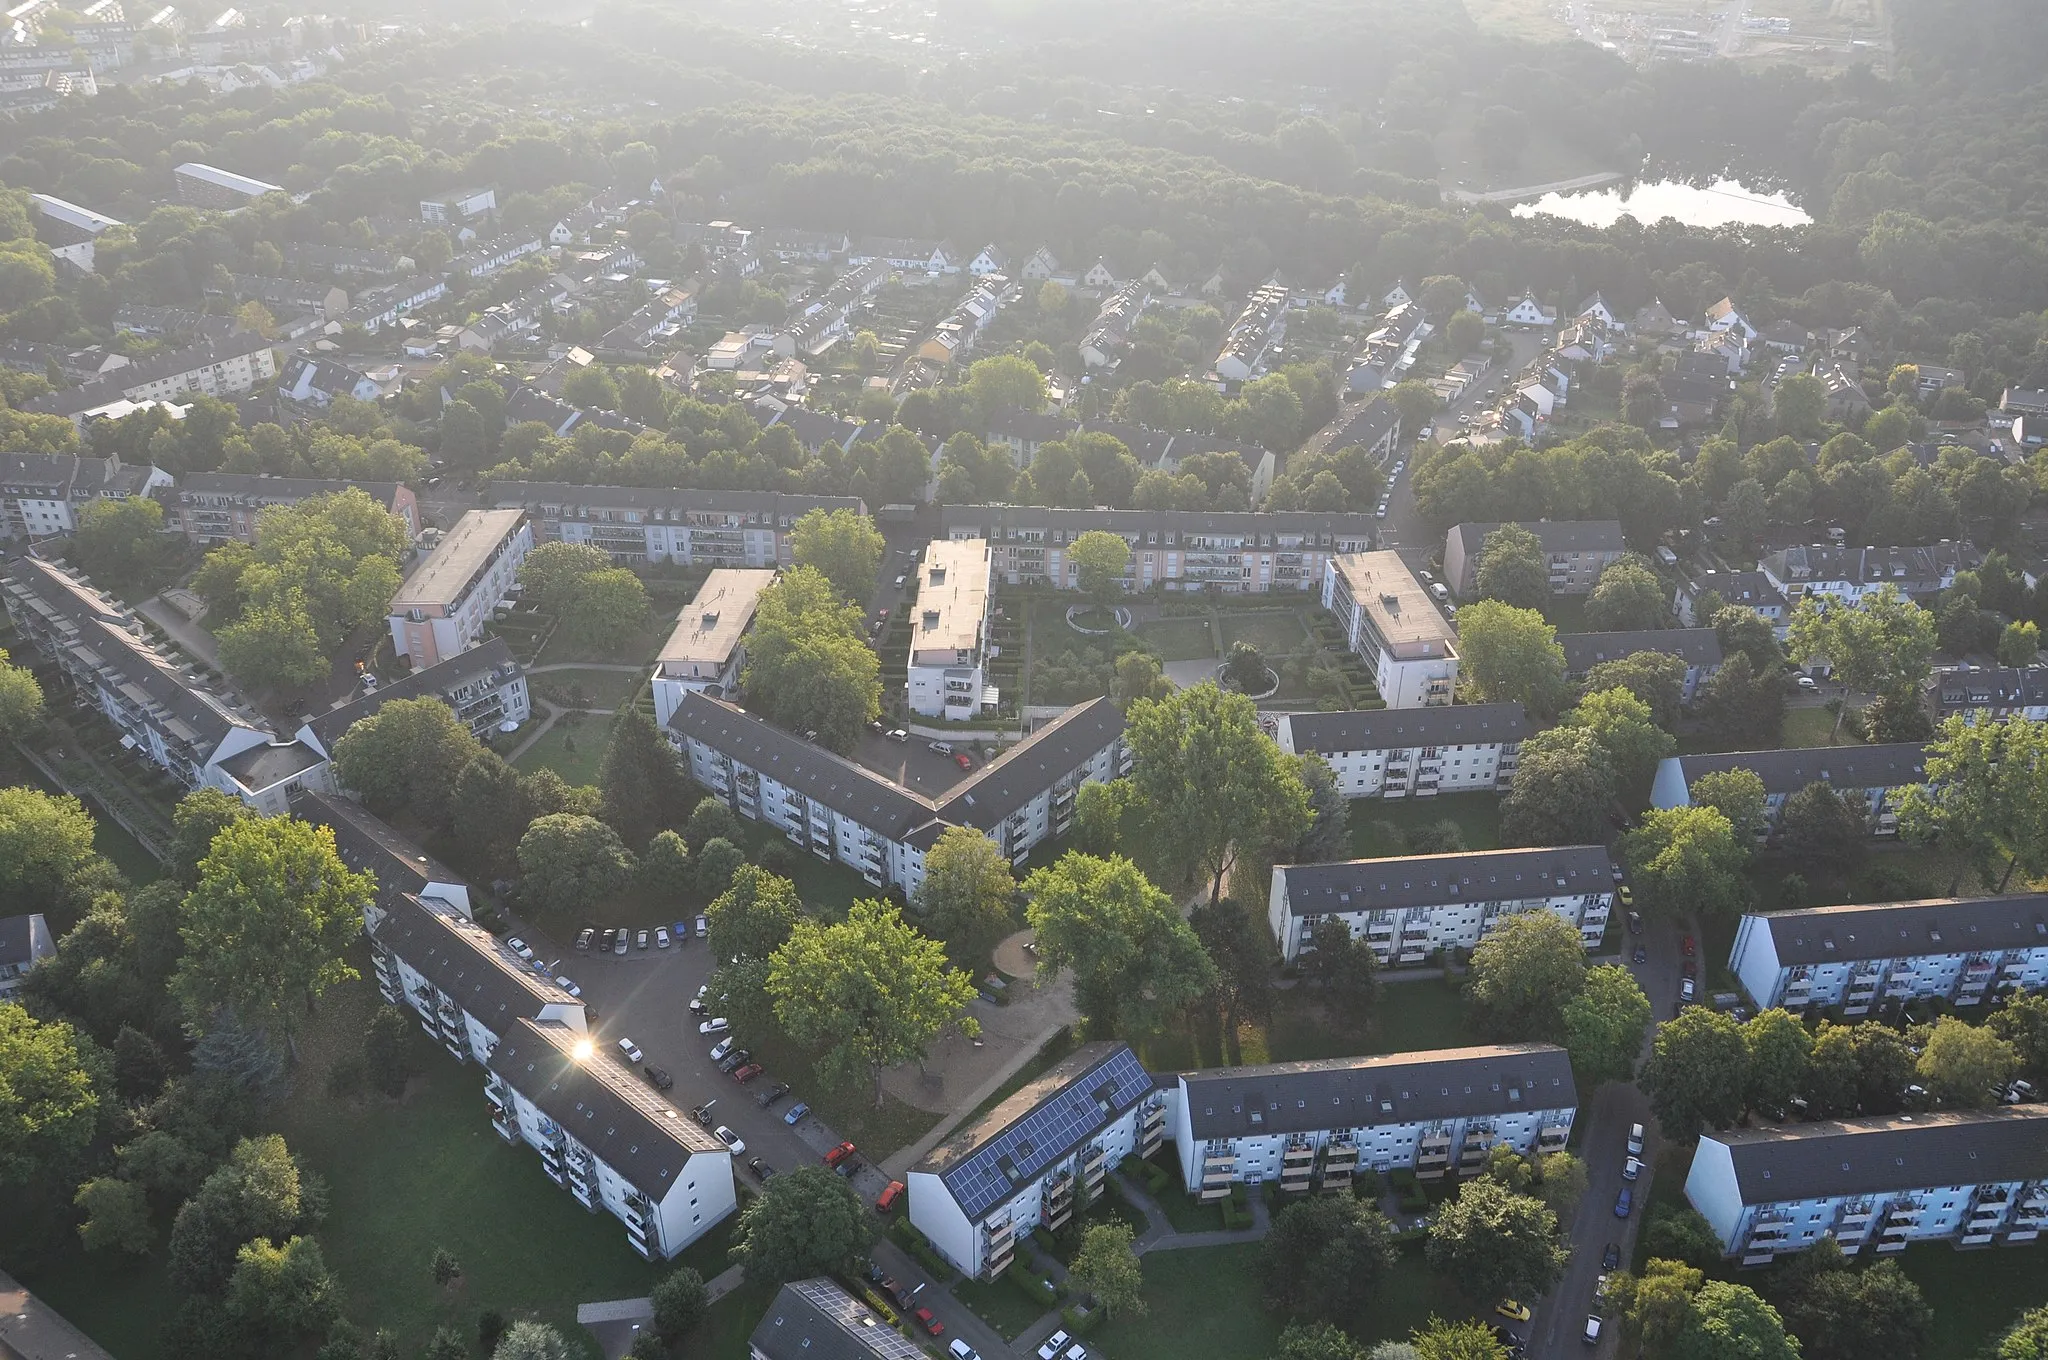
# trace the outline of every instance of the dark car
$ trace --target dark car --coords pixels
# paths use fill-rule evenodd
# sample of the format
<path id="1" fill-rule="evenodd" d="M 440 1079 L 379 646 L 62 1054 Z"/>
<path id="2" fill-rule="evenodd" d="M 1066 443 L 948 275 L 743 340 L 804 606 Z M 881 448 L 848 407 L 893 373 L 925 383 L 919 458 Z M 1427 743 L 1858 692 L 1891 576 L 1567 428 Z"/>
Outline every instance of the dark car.
<path id="1" fill-rule="evenodd" d="M 1627 1219 L 1632 1213 L 1632 1187 L 1625 1185 L 1619 1191 L 1614 1208 L 1614 1213 L 1617 1218 Z"/>
<path id="2" fill-rule="evenodd" d="M 665 1070 L 653 1064 L 648 1064 L 643 1067 L 643 1073 L 647 1078 L 657 1089 L 666 1090 L 671 1089 L 674 1084 L 672 1076 Z"/>
<path id="3" fill-rule="evenodd" d="M 714 1118 L 712 1111 L 717 1102 L 715 1099 L 691 1110 L 692 1119 L 707 1129 L 712 1125 Z"/>
<path id="4" fill-rule="evenodd" d="M 612 953 L 618 932 L 617 928 L 603 928 L 598 950 L 603 953 Z"/>
<path id="5" fill-rule="evenodd" d="M 727 1073 L 731 1073 L 748 1063 L 751 1057 L 750 1051 L 743 1049 L 735 1049 L 728 1053 L 719 1063 L 720 1070 Z"/>
<path id="6" fill-rule="evenodd" d="M 1647 951 L 1645 947 L 1641 946 L 1637 946 L 1634 950 L 1632 956 L 1632 961 L 1638 965 L 1647 963 Z"/>
<path id="7" fill-rule="evenodd" d="M 1602 1261 L 1602 1269 L 1611 1271 L 1619 1267 L 1620 1261 L 1620 1250 L 1618 1244 L 1610 1242 L 1606 1246 Z"/>
<path id="8" fill-rule="evenodd" d="M 776 1083 L 765 1088 L 756 1094 L 757 1105 L 764 1109 L 769 1108 L 787 1096 L 791 1088 L 787 1083 Z"/>
<path id="9" fill-rule="evenodd" d="M 748 1161 L 749 1168 L 753 1171 L 759 1180 L 765 1183 L 775 1175 L 774 1169 L 760 1157 L 754 1157 Z"/>
<path id="10" fill-rule="evenodd" d="M 579 952 L 586 953 L 590 952 L 595 932 L 593 928 L 586 927 L 580 931 L 575 943 L 575 949 Z"/>

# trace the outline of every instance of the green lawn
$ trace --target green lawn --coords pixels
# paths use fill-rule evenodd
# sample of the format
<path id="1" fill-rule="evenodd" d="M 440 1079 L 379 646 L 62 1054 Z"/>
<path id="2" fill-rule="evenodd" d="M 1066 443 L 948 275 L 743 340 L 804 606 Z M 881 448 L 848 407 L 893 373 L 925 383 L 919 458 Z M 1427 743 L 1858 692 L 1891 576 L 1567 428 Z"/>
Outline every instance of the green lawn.
<path id="1" fill-rule="evenodd" d="M 673 630 L 681 608 L 680 604 L 672 602 L 652 604 L 647 617 L 635 634 L 621 646 L 608 650 L 581 649 L 570 643 L 566 628 L 558 627 L 537 658 L 536 663 L 544 665 L 566 662 L 650 663 Z"/>
<path id="2" fill-rule="evenodd" d="M 990 1281 L 964 1280 L 952 1286 L 953 1295 L 963 1305 L 1007 1340 L 1013 1340 L 1033 1324 L 1046 1311 L 1028 1300 L 1020 1289 L 1005 1277 Z"/>
<path id="3" fill-rule="evenodd" d="M 1545 617 L 1559 634 L 1581 633 L 1590 631 L 1585 620 L 1585 609 L 1588 595 L 1553 595 L 1543 611 Z"/>
<path id="4" fill-rule="evenodd" d="M 1241 1062 L 1249 1064 L 1314 1060 L 1368 1054 L 1394 1053 L 1468 1045 L 1482 1041 L 1469 1026 L 1463 998 L 1439 979 L 1385 984 L 1374 1020 L 1363 1030 L 1333 1022 L 1323 1011 L 1310 988 L 1299 986 L 1278 990 L 1270 1022 L 1241 1024 L 1238 1036 Z M 1214 1035 L 1195 1035 L 1183 1027 L 1146 1037 L 1136 1044 L 1148 1070 L 1170 1071 L 1223 1064 L 1226 1060 Z"/>
<path id="5" fill-rule="evenodd" d="M 1399 1053 L 1464 1046 L 1481 1043 L 1484 1038 L 1472 1029 L 1464 998 L 1440 980 L 1433 979 L 1384 985 L 1378 1011 L 1362 1051 L 1366 1053 Z M 1325 1042 L 1335 1050 L 1322 1056 L 1341 1056 L 1358 1050 L 1339 1036 L 1332 1036 Z"/>
<path id="6" fill-rule="evenodd" d="M 780 1286 L 771 1284 L 743 1283 L 740 1287 L 713 1304 L 695 1335 L 686 1343 L 683 1353 L 697 1360 L 749 1360 L 748 1339 L 770 1306 Z"/>
<path id="7" fill-rule="evenodd" d="M 1781 733 L 1780 747 L 1784 749 L 1825 746 L 1830 744 L 1830 734 L 1834 731 L 1835 717 L 1823 707 L 1795 707 L 1787 710 Z M 1831 744 L 1847 746 L 1862 745 L 1863 741 L 1850 732 L 1845 725 Z"/>
<path id="8" fill-rule="evenodd" d="M 1304 649 L 1310 640 L 1306 626 L 1298 614 L 1290 611 L 1285 613 L 1267 612 L 1257 614 L 1221 615 L 1220 622 L 1225 653 L 1238 641 L 1248 642 L 1268 656 L 1289 654 Z"/>
<path id="9" fill-rule="evenodd" d="M 513 763 L 520 771 L 531 773 L 543 768 L 552 768 L 568 783 L 574 785 L 595 785 L 609 735 L 608 719 L 564 716 Z"/>
<path id="10" fill-rule="evenodd" d="M 1499 818 L 1500 796 L 1489 791 L 1418 798 L 1354 800 L 1348 805 L 1352 852 L 1357 858 L 1376 858 L 1409 854 L 1401 835 L 1412 828 L 1445 820 L 1457 823 L 1467 849 L 1483 850 L 1500 848 Z"/>
<path id="11" fill-rule="evenodd" d="M 1921 1286 L 1935 1319 L 1925 1360 L 1973 1360 L 2020 1312 L 2048 1302 L 2048 1267 L 2038 1258 L 2038 1246 L 1963 1252 L 1940 1242 L 1914 1245 L 1896 1257 L 1905 1273 Z"/>
<path id="12" fill-rule="evenodd" d="M 1218 655 L 1210 623 L 1207 619 L 1182 617 L 1156 620 L 1138 625 L 1134 631 L 1167 662 L 1214 658 Z"/>
<path id="13" fill-rule="evenodd" d="M 557 703 L 580 708 L 615 708 L 625 703 L 645 678 L 638 673 L 578 668 L 532 676 L 531 685 L 541 696 Z"/>

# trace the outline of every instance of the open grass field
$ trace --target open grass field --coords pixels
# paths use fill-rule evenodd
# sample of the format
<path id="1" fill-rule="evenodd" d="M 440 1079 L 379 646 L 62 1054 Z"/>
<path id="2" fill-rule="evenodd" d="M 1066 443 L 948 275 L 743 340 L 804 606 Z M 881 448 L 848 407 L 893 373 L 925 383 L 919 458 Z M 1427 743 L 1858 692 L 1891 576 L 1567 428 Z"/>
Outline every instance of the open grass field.
<path id="1" fill-rule="evenodd" d="M 595 784 L 608 736 L 607 720 L 601 718 L 561 719 L 513 763 L 519 770 L 530 773 L 543 768 L 553 768 L 569 785 Z"/>
<path id="2" fill-rule="evenodd" d="M 1184 661 L 1212 658 L 1218 655 L 1210 623 L 1206 618 L 1169 618 L 1139 624 L 1134 631 L 1150 646 L 1156 650 L 1164 661 Z"/>
<path id="3" fill-rule="evenodd" d="M 1462 996 L 1438 978 L 1384 984 L 1376 1013 L 1363 1029 L 1337 1023 L 1325 1014 L 1312 990 L 1302 985 L 1277 990 L 1271 1019 L 1241 1024 L 1238 1033 L 1239 1055 L 1246 1064 L 1298 1061 L 1454 1047 L 1481 1042 L 1471 1027 Z M 1169 1071 L 1222 1064 L 1226 1059 L 1217 1036 L 1180 1029 L 1148 1036 L 1137 1044 L 1142 1059 L 1150 1070 Z"/>
<path id="4" fill-rule="evenodd" d="M 577 668 L 532 676 L 531 685 L 541 696 L 568 706 L 606 709 L 619 707 L 637 690 L 645 678 L 643 674 L 593 669 Z"/>
<path id="5" fill-rule="evenodd" d="M 1467 850 L 1499 849 L 1499 795 L 1487 791 L 1423 798 L 1383 800 L 1355 799 L 1348 805 L 1352 853 L 1358 858 L 1376 858 L 1409 854 L 1402 835 L 1412 828 L 1447 820 L 1457 823 Z"/>
<path id="6" fill-rule="evenodd" d="M 1247 642 L 1269 656 L 1290 654 L 1304 649 L 1310 644 L 1309 633 L 1299 614 L 1291 611 L 1253 614 L 1223 614 L 1219 619 L 1225 653 L 1237 642 Z"/>
<path id="7" fill-rule="evenodd" d="M 567 662 L 595 662 L 636 664 L 650 663 L 673 630 L 680 611 L 680 603 L 669 602 L 652 605 L 646 618 L 635 634 L 622 645 L 608 651 L 581 650 L 570 642 L 567 628 L 558 628 L 537 657 L 537 664 L 543 665 Z"/>

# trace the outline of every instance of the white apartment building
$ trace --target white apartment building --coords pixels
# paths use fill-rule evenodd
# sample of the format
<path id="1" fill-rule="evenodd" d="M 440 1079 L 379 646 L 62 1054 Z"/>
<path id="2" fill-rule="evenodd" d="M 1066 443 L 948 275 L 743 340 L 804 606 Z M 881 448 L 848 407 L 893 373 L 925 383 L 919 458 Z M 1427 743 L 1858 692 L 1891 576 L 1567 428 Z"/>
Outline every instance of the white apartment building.
<path id="1" fill-rule="evenodd" d="M 580 1034 L 587 1030 L 583 1003 L 531 970 L 490 932 L 470 919 L 465 907 L 433 897 L 405 894 L 379 901 L 366 912 L 365 927 L 371 941 L 373 967 L 380 992 L 389 1004 L 407 1006 L 417 1014 L 426 1033 L 459 1061 L 487 1064 L 515 1021 L 525 1019 L 560 1024 Z"/>
<path id="2" fill-rule="evenodd" d="M 1859 1016 L 1884 1003 L 1937 996 L 1959 1008 L 1976 1007 L 2016 989 L 2039 990 L 2048 986 L 2048 894 L 2026 893 L 1975 899 L 1947 899 L 1824 907 L 1742 917 L 1728 963 L 1760 1008 L 1840 1007 L 1846 1015 Z"/>
<path id="3" fill-rule="evenodd" d="M 331 830 L 339 857 L 353 871 L 370 873 L 377 882 L 376 904 L 390 911 L 408 894 L 446 904 L 466 918 L 474 919 L 469 890 L 463 879 L 348 796 L 311 789 L 298 789 L 290 799 L 291 816 Z"/>
<path id="4" fill-rule="evenodd" d="M 1078 789 L 1085 783 L 1111 780 L 1129 772 L 1132 758 L 1122 740 L 1122 715 L 1106 697 L 1071 708 L 934 800 L 700 691 L 685 691 L 667 724 L 668 734 L 687 760 L 693 779 L 744 817 L 774 825 L 793 843 L 826 860 L 846 864 L 875 886 L 896 886 L 909 895 L 922 882 L 924 851 L 951 825 L 971 826 L 988 835 L 1014 864 L 1037 844 L 1070 828 Z"/>
<path id="5" fill-rule="evenodd" d="M 907 694 L 910 710 L 923 715 L 957 721 L 970 720 L 995 701 L 985 681 L 991 596 L 990 551 L 987 541 L 938 539 L 928 545 L 917 568 L 918 589 L 910 608 L 912 631 L 907 670 Z"/>
<path id="6" fill-rule="evenodd" d="M 78 512 L 93 501 L 147 495 L 173 485 L 173 477 L 151 465 L 124 464 L 118 456 L 102 457 L 9 453 L 0 455 L 0 537 L 36 539 L 68 534 L 75 530 Z"/>
<path id="7" fill-rule="evenodd" d="M 1282 714 L 1274 735 L 1283 752 L 1320 755 L 1333 769 L 1339 790 L 1348 798 L 1432 797 L 1440 793 L 1503 790 L 1512 782 L 1522 741 L 1535 730 L 1520 702 L 1414 708 Z"/>
<path id="8" fill-rule="evenodd" d="M 1906 788 L 1925 781 L 1925 744 L 1916 742 L 1848 747 L 1800 748 L 1768 751 L 1680 755 L 1663 759 L 1653 782 L 1651 806 L 1661 808 L 1691 806 L 1691 786 L 1703 773 L 1744 768 L 1757 774 L 1765 787 L 1767 817 L 1774 828 L 1787 798 L 1813 782 L 1824 783 L 1867 815 L 1872 835 L 1887 836 L 1897 834 L 1896 807 Z"/>
<path id="9" fill-rule="evenodd" d="M 1681 702 L 1691 704 L 1703 684 L 1719 670 L 1723 658 L 1718 634 L 1710 627 L 1561 634 L 1556 638 L 1564 654 L 1567 679 L 1578 681 L 1597 665 L 1648 651 L 1676 657 L 1686 665 L 1681 686 Z"/>
<path id="10" fill-rule="evenodd" d="M 1614 899 L 1613 865 L 1605 846 L 1590 845 L 1500 850 L 1278 866 L 1272 872 L 1268 920 L 1284 960 L 1292 963 L 1304 948 L 1312 950 L 1311 930 L 1324 919 L 1337 919 L 1373 948 L 1382 967 L 1420 965 L 1434 950 L 1473 947 L 1502 920 L 1523 912 L 1548 910 L 1577 927 L 1588 950 L 1598 944 L 1605 930 Z"/>
<path id="11" fill-rule="evenodd" d="M 748 1339 L 748 1360 L 928 1360 L 928 1352 L 884 1321 L 868 1304 L 854 1297 L 831 1278 L 817 1277 L 784 1284 Z"/>
<path id="12" fill-rule="evenodd" d="M 1619 521 L 1559 521 L 1537 520 L 1517 525 L 1538 537 L 1548 564 L 1551 594 L 1590 594 L 1604 568 L 1621 557 L 1626 549 Z M 1471 599 L 1477 595 L 1478 566 L 1488 538 L 1504 525 L 1497 523 L 1469 522 L 1454 526 L 1447 534 L 1443 560 L 1445 581 L 1460 599 Z"/>
<path id="13" fill-rule="evenodd" d="M 791 565 L 787 533 L 796 520 L 812 509 L 868 511 L 858 498 L 746 491 L 590 486 L 564 483 L 494 482 L 486 490 L 483 503 L 526 511 L 536 527 L 537 541 L 584 543 L 600 547 L 622 563 L 659 562 L 757 568 Z"/>
<path id="14" fill-rule="evenodd" d="M 120 403 L 166 402 L 194 394 L 221 397 L 242 393 L 277 378 L 277 365 L 270 341 L 260 335 L 245 332 L 187 349 L 122 363 L 82 386 L 56 390 L 30 400 L 23 408 L 31 413 L 63 415 L 82 427 L 89 416 L 106 408 L 121 410 Z"/>
<path id="15" fill-rule="evenodd" d="M 657 726 L 665 727 L 687 691 L 707 692 L 717 699 L 736 694 L 745 659 L 744 637 L 754 618 L 761 593 L 773 582 L 777 574 L 774 568 L 714 568 L 682 614 L 657 658 L 651 684 Z"/>
<path id="16" fill-rule="evenodd" d="M 1321 603 L 1336 616 L 1349 649 L 1371 663 L 1378 692 L 1389 708 L 1411 708 L 1451 704 L 1458 670 L 1455 630 L 1396 551 L 1384 550 L 1333 557 L 1325 565 Z"/>
<path id="17" fill-rule="evenodd" d="M 648 1260 L 670 1259 L 734 1211 L 737 1205 L 730 1149 L 671 1105 L 637 1073 L 623 1066 L 614 1045 L 602 1045 L 562 1023 L 519 1018 L 491 1057 L 486 1090 L 495 1130 L 510 1144 L 523 1142 L 539 1151 L 544 1172 L 591 1211 L 608 1210 L 626 1225 L 628 1245 Z"/>
<path id="18" fill-rule="evenodd" d="M 417 670 L 431 667 L 476 645 L 494 609 L 514 596 L 519 566 L 533 546 L 532 528 L 520 510 L 473 510 L 464 513 L 423 562 L 414 567 L 390 605 L 388 622 L 396 654 L 410 659 Z"/>
<path id="19" fill-rule="evenodd" d="M 2028 1105 L 1967 1112 L 1924 1113 L 1708 1132 L 1699 1141 L 1686 1184 L 1688 1201 L 1712 1224 L 1725 1254 L 1745 1266 L 1760 1265 L 1832 1237 L 1845 1255 L 1898 1253 L 1914 1242 L 1949 1240 L 1959 1248 L 2032 1243 L 2048 1225 L 2048 1106 Z"/>
<path id="20" fill-rule="evenodd" d="M 1554 1045 L 1527 1043 L 1193 1071 L 1181 1074 L 1169 1095 L 1169 1115 L 1184 1187 L 1204 1202 L 1224 1198 L 1234 1183 L 1276 1183 L 1283 1192 L 1349 1193 L 1354 1172 L 1412 1168 L 1420 1179 L 1439 1179 L 1452 1170 L 1465 1177 L 1483 1169 L 1492 1147 L 1506 1143 L 1523 1156 L 1564 1150 L 1576 1112 L 1577 1093 L 1566 1051 Z"/>
<path id="21" fill-rule="evenodd" d="M 469 188 L 454 190 L 420 202 L 420 220 L 427 223 L 457 225 L 477 217 L 497 212 L 497 204 L 494 188 Z"/>
<path id="22" fill-rule="evenodd" d="M 237 209 L 268 193 L 284 191 L 282 186 L 221 169 L 204 163 L 188 162 L 176 166 L 173 172 L 175 189 L 180 202 L 204 208 Z"/>
<path id="23" fill-rule="evenodd" d="M 1079 589 L 1079 568 L 1068 559 L 1069 548 L 1083 534 L 1094 530 L 1118 534 L 1132 547 L 1123 585 L 1125 591 L 1217 591 L 1226 594 L 1319 590 L 1329 559 L 1371 548 L 1374 522 L 1369 515 L 1337 512 L 1156 511 L 997 505 L 948 505 L 941 509 L 942 532 L 954 540 L 984 539 L 990 547 L 992 574 L 1009 585 L 1049 584 L 1061 589 Z"/>
<path id="24" fill-rule="evenodd" d="M 1922 599 L 1952 587 L 1957 570 L 1975 568 L 1983 558 L 1968 542 L 1946 541 L 1918 547 L 1860 548 L 1799 544 L 1768 555 L 1759 562 L 1759 568 L 1774 588 L 1794 606 L 1805 596 L 1824 596 L 1854 605 L 1888 585 L 1909 598 Z"/>
<path id="25" fill-rule="evenodd" d="M 1086 1044 L 973 1123 L 955 1132 L 911 1168 L 906 1178 L 911 1221 L 939 1253 L 970 1278 L 993 1279 L 1010 1265 L 1017 1240 L 1038 1228 L 1056 1229 L 1102 1194 L 1107 1171 L 1128 1155 L 1148 1156 L 1164 1143 L 1168 1103 L 1132 1050 L 1120 1042 L 1100 1041 Z"/>

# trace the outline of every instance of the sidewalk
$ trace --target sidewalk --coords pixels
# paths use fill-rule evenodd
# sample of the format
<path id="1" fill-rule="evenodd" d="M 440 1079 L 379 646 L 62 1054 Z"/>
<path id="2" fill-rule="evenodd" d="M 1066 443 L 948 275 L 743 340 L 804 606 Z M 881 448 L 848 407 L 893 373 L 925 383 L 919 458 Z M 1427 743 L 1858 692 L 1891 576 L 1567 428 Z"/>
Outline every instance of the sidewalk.
<path id="1" fill-rule="evenodd" d="M 577 1323 L 596 1338 L 607 1360 L 620 1360 L 631 1348 L 643 1328 L 653 1317 L 651 1299 L 643 1297 L 579 1304 L 577 1310 Z M 743 1280 L 743 1269 L 733 1266 L 706 1281 L 707 1301 L 713 1304 L 739 1287 Z"/>

